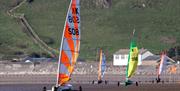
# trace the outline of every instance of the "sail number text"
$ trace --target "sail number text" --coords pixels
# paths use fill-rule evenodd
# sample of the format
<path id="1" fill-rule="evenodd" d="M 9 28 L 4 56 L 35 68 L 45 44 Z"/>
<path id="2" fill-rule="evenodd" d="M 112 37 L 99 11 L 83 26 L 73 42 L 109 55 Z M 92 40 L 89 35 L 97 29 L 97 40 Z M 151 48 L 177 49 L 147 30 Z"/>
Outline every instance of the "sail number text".
<path id="1" fill-rule="evenodd" d="M 68 16 L 68 21 L 71 23 L 80 23 L 80 20 L 78 16 L 73 16 L 75 17 L 71 16 Z"/>
<path id="2" fill-rule="evenodd" d="M 138 57 L 132 57 L 132 61 L 137 61 L 138 59 Z"/>
<path id="3" fill-rule="evenodd" d="M 79 35 L 79 30 L 74 28 L 68 28 L 68 31 L 70 35 Z"/>

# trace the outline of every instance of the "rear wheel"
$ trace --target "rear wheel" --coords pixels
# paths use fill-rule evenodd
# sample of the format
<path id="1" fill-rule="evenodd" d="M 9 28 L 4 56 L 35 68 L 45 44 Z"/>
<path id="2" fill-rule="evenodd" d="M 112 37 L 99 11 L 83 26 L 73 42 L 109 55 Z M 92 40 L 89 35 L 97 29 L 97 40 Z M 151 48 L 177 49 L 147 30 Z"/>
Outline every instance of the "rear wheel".
<path id="1" fill-rule="evenodd" d="M 44 91 L 46 91 L 46 87 L 44 85 L 43 90 Z"/>
<path id="2" fill-rule="evenodd" d="M 79 91 L 82 91 L 82 87 L 80 85 L 79 87 Z"/>
<path id="3" fill-rule="evenodd" d="M 136 86 L 138 86 L 138 82 L 136 82 Z"/>

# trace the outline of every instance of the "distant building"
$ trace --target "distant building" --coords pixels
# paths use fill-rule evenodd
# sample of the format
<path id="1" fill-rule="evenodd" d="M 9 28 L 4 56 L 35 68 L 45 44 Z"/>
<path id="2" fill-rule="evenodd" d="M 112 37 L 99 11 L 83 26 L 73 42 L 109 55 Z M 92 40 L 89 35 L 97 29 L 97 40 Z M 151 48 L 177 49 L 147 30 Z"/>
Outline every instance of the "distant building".
<path id="1" fill-rule="evenodd" d="M 167 65 L 174 64 L 176 63 L 175 60 L 174 60 L 171 58 L 167 56 Z M 161 60 L 160 57 L 157 61 L 157 64 L 159 64 Z"/>
<path id="2" fill-rule="evenodd" d="M 118 66 L 123 65 L 127 65 L 128 61 L 128 59 L 129 49 L 121 49 L 119 50 L 113 54 L 113 65 Z M 138 61 L 138 65 L 141 65 L 142 64 L 142 60 L 149 56 L 153 56 L 155 54 L 153 54 L 146 49 L 141 49 L 139 50 Z"/>
<path id="3" fill-rule="evenodd" d="M 149 56 L 142 60 L 142 65 L 151 65 L 154 66 L 152 65 L 156 66 L 158 64 L 158 60 L 160 60 L 160 56 L 158 55 L 151 55 L 153 56 Z"/>
<path id="4" fill-rule="evenodd" d="M 147 57 L 143 59 L 142 60 L 142 64 L 140 65 L 144 65 L 155 66 L 159 65 L 160 61 L 161 60 L 160 55 L 152 55 Z M 167 65 L 172 64 L 176 63 L 175 62 L 175 61 L 167 56 L 168 61 L 167 59 Z"/>

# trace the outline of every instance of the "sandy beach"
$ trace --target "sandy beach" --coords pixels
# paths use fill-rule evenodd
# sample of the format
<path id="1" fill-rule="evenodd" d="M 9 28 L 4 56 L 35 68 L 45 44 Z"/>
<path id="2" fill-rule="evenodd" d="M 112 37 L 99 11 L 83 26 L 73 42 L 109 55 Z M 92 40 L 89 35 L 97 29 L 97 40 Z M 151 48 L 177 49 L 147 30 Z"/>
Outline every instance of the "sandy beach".
<path id="1" fill-rule="evenodd" d="M 134 75 L 131 79 L 131 80 L 135 82 L 137 81 L 139 83 L 139 87 L 134 84 L 129 86 L 121 85 L 119 86 L 117 85 L 118 81 L 122 84 L 125 80 L 125 67 L 115 67 L 110 64 L 107 67 L 107 71 L 103 79 L 104 80 L 108 81 L 107 85 L 103 83 L 103 84 L 98 85 L 96 84 L 92 84 L 92 80 L 97 81 L 97 67 L 96 63 L 78 63 L 77 68 L 73 74 L 71 78 L 72 78 L 70 82 L 73 86 L 76 91 L 79 90 L 79 86 L 81 86 L 83 91 L 180 91 L 180 81 L 179 72 L 178 70 L 176 74 L 170 74 L 166 71 L 161 77 L 161 82 L 157 84 L 155 80 L 156 78 L 156 71 L 154 67 L 147 66 L 141 66 L 137 71 L 138 73 Z M 51 62 L 49 63 L 44 62 L 34 67 L 30 64 L 1 64 L 0 85 L 0 91 L 43 91 L 43 87 L 46 87 L 49 91 L 54 84 L 55 86 L 56 80 L 56 64 Z M 85 68 L 87 67 L 91 67 L 89 69 Z"/>
<path id="2" fill-rule="evenodd" d="M 137 86 L 134 84 L 127 86 L 123 85 L 125 84 L 120 84 L 120 86 L 117 85 L 118 80 L 115 80 L 121 77 L 118 75 L 107 75 L 106 78 L 109 78 L 108 83 L 108 84 L 103 83 L 98 85 L 95 81 L 95 84 L 92 84 L 92 80 L 96 80 L 93 78 L 96 78 L 96 75 L 91 75 L 90 77 L 86 77 L 89 75 L 76 75 L 72 78 L 74 78 L 74 82 L 73 80 L 69 83 L 73 85 L 75 91 L 79 90 L 79 86 L 81 86 L 83 91 L 180 91 L 180 83 L 176 82 L 178 81 L 170 82 L 161 82 L 157 84 L 156 82 L 151 82 L 150 79 L 147 81 L 145 79 L 141 79 L 139 82 L 138 86 Z M 46 87 L 49 91 L 54 84 L 55 84 L 56 80 L 56 75 L 48 74 L 50 75 L 43 75 L 45 74 L 37 75 L 32 75 L 25 74 L 27 75 L 1 75 L 0 78 L 0 91 L 43 91 L 43 87 Z M 153 76 L 149 76 L 149 78 L 153 78 Z M 120 81 L 121 83 L 124 81 Z M 111 81 L 110 79 L 111 77 Z M 88 78 L 90 79 L 87 79 Z"/>
<path id="3" fill-rule="evenodd" d="M 128 86 L 121 85 L 118 87 L 117 85 L 113 84 L 114 85 L 110 84 L 108 85 L 82 85 L 83 89 L 83 91 L 179 91 L 180 89 L 180 84 L 141 84 L 138 86 L 133 85 L 135 84 Z"/>
<path id="4" fill-rule="evenodd" d="M 180 84 L 139 84 L 139 86 L 135 86 L 134 84 L 132 85 L 127 86 L 121 85 L 118 87 L 117 84 L 107 84 L 109 85 L 102 84 L 101 85 L 93 84 L 95 85 L 91 84 L 73 84 L 74 90 L 79 90 L 79 86 L 83 87 L 82 88 L 82 91 L 180 91 Z M 0 91 L 43 91 L 43 87 L 46 86 L 46 88 L 50 90 L 53 85 L 54 84 L 8 84 L 4 85 L 0 85 Z"/>

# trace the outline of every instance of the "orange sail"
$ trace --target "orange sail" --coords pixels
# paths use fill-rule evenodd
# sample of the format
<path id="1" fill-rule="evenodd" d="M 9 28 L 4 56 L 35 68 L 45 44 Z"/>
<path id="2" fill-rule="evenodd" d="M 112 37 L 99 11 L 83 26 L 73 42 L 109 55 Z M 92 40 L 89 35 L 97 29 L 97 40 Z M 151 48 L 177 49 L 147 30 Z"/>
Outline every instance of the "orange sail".
<path id="1" fill-rule="evenodd" d="M 66 84 L 70 79 L 72 73 L 74 69 L 75 64 L 79 54 L 80 44 L 80 1 L 78 0 L 71 0 L 67 14 L 65 23 L 63 32 L 61 44 L 59 56 L 58 67 L 57 77 L 57 81 L 56 85 L 59 86 Z"/>
<path id="2" fill-rule="evenodd" d="M 104 75 L 106 67 L 106 59 L 105 55 L 102 51 L 101 49 L 100 51 L 100 55 L 99 64 L 98 77 L 98 81 L 101 81 Z"/>
<path id="3" fill-rule="evenodd" d="M 169 73 L 172 74 L 176 74 L 177 68 L 177 66 L 173 65 L 174 66 L 170 66 L 168 70 Z"/>

